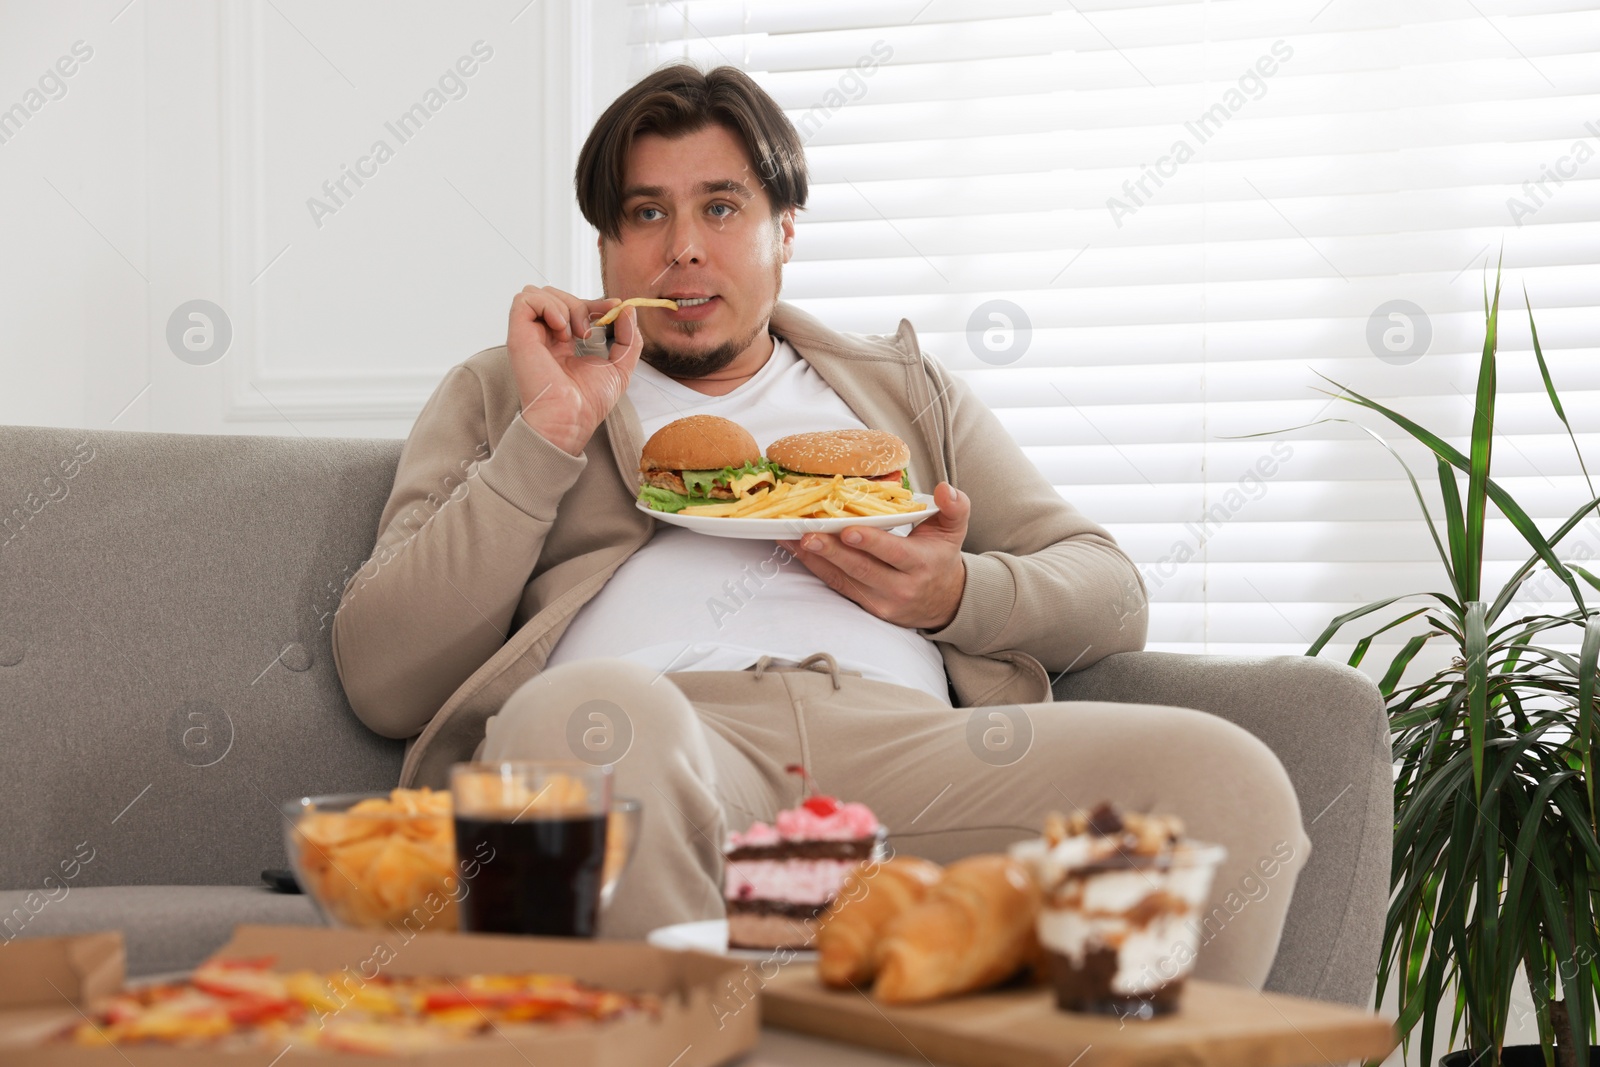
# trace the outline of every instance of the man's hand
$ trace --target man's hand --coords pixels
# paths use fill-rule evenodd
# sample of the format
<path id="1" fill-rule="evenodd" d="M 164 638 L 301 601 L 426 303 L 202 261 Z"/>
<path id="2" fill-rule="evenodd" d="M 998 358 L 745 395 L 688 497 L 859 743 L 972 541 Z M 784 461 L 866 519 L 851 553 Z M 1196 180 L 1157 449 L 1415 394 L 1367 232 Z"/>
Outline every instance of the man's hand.
<path id="1" fill-rule="evenodd" d="M 571 454 L 578 455 L 625 390 L 643 348 L 634 307 L 627 308 L 615 324 L 615 342 L 607 359 L 579 357 L 576 342 L 590 335 L 589 316 L 601 314 L 621 301 L 617 298 L 586 301 L 552 287 L 527 287 L 514 297 L 509 320 L 507 346 L 520 398 L 521 416 L 540 435 Z"/>
<path id="2" fill-rule="evenodd" d="M 838 534 L 807 533 L 798 541 L 780 542 L 827 585 L 882 619 L 908 628 L 941 629 L 954 619 L 964 590 L 965 568 L 961 553 L 970 514 L 970 498 L 942 481 L 933 493 L 940 512 L 916 526 L 906 537 L 871 527 L 851 527 Z"/>

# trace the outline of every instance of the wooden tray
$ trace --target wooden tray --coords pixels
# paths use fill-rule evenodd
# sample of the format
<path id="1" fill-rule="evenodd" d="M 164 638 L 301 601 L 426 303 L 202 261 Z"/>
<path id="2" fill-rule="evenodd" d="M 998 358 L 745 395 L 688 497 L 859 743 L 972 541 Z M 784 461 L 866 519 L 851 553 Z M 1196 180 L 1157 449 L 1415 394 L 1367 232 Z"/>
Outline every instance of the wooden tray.
<path id="1" fill-rule="evenodd" d="M 791 963 L 762 985 L 762 1024 L 817 1035 L 932 1062 L 971 1067 L 1141 1067 L 1180 1064 L 1196 1067 L 1300 1067 L 1385 1058 L 1398 1043 L 1390 1019 L 1341 1005 L 1202 982 L 1188 982 L 1179 1013 L 1148 1022 L 1058 1012 L 1050 989 L 1032 988 L 982 994 L 913 1007 L 883 1006 L 863 993 L 826 989 L 816 977 L 814 964 Z"/>

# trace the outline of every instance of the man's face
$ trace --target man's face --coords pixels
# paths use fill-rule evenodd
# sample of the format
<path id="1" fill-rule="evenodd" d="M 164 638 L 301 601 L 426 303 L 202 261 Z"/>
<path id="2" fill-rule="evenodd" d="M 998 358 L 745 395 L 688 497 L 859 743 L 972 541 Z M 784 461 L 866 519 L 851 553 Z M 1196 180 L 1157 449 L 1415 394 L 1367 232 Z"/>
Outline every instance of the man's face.
<path id="1" fill-rule="evenodd" d="M 699 305 L 682 306 L 677 310 L 640 308 L 637 316 L 644 336 L 642 359 L 670 377 L 693 378 L 717 372 L 746 351 L 766 328 L 781 286 L 782 267 L 791 256 L 794 231 L 792 209 L 774 220 L 771 201 L 740 141 L 729 130 L 714 124 L 696 132 L 671 139 L 648 133 L 635 139 L 625 169 L 620 241 L 600 240 L 604 293 L 612 297 L 712 298 Z"/>

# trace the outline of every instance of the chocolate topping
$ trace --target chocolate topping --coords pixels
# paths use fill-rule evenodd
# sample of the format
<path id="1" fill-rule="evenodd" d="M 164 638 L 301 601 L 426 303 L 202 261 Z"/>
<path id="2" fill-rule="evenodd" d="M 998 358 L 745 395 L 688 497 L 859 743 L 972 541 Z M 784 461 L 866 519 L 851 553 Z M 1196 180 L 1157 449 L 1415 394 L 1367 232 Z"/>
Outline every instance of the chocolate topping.
<path id="1" fill-rule="evenodd" d="M 756 860 L 812 859 L 870 859 L 879 838 L 873 837 L 839 841 L 829 840 L 783 841 L 770 845 L 752 845 L 742 846 L 725 854 L 729 862 Z"/>
<path id="2" fill-rule="evenodd" d="M 1049 973 L 1056 992 L 1057 1006 L 1063 1010 L 1112 1015 L 1125 1019 L 1147 1019 L 1177 1011 L 1186 979 L 1178 977 L 1141 994 L 1124 994 L 1113 991 L 1112 982 L 1118 968 L 1117 950 L 1105 947 L 1096 947 L 1086 952 L 1082 967 L 1076 967 L 1066 955 L 1052 951 L 1046 951 Z"/>
<path id="3" fill-rule="evenodd" d="M 1103 837 L 1118 833 L 1123 830 L 1125 824 L 1121 816 L 1111 803 L 1103 801 L 1092 810 L 1088 820 L 1088 828 L 1090 832 Z"/>
<path id="4" fill-rule="evenodd" d="M 1124 814 L 1109 802 L 1101 802 L 1090 812 L 1078 811 L 1069 816 L 1056 812 L 1049 813 L 1045 820 L 1044 837 L 1048 845 L 1053 848 L 1066 838 L 1090 835 L 1099 838 L 1118 838 L 1117 851 L 1148 855 L 1168 853 L 1182 838 L 1184 829 L 1182 821 L 1175 816 L 1147 814 L 1133 812 Z"/>
<path id="5" fill-rule="evenodd" d="M 736 900 L 732 899 L 726 901 L 728 915 L 741 914 L 774 915 L 803 920 L 814 919 L 826 906 L 826 902 L 808 903 L 796 903 L 759 899 Z"/>

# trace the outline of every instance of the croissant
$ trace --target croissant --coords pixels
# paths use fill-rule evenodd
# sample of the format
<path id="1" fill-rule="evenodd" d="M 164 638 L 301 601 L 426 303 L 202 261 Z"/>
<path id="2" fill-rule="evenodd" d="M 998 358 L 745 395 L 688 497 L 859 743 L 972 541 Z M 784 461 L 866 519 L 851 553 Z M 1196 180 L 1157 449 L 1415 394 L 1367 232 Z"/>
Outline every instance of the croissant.
<path id="1" fill-rule="evenodd" d="M 940 882 L 931 889 L 926 900 L 894 919 L 885 931 L 880 946 L 880 964 L 873 995 L 887 1003 L 912 1003 L 972 991 L 1002 981 L 1039 956 L 1035 924 L 1043 893 L 1026 866 L 1002 854 L 985 854 L 966 858 L 947 867 Z"/>
<path id="2" fill-rule="evenodd" d="M 879 864 L 861 863 L 848 875 L 838 895 L 839 905 L 823 922 L 817 934 L 818 970 L 821 980 L 829 986 L 842 987 L 870 982 L 878 968 L 878 944 L 883 930 L 893 919 L 925 899 L 931 887 L 939 881 L 943 872 L 936 863 L 913 857 L 898 857 Z"/>

